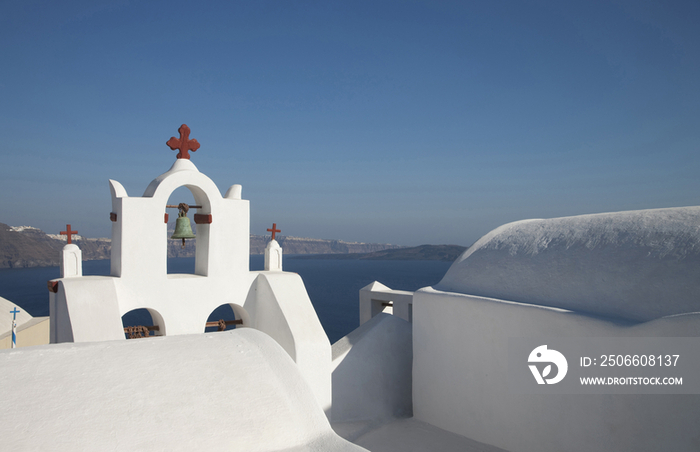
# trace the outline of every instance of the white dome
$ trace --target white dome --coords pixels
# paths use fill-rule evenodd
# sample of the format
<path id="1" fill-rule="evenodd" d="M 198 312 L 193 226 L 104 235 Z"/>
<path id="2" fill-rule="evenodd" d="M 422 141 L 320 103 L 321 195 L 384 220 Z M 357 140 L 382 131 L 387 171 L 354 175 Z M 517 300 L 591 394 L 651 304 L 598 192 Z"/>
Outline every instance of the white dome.
<path id="1" fill-rule="evenodd" d="M 700 207 L 684 207 L 576 216 L 542 220 L 526 220 L 503 225 L 484 236 L 458 258 L 435 289 L 561 308 L 598 315 L 636 321 L 645 321 L 669 315 L 700 311 Z"/>

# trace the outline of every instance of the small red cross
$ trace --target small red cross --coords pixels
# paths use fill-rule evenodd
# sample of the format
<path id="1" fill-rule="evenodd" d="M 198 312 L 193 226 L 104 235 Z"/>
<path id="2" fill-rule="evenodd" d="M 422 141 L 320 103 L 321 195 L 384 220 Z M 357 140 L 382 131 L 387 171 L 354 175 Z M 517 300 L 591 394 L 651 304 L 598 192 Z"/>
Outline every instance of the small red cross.
<path id="1" fill-rule="evenodd" d="M 275 236 L 276 232 L 281 232 L 281 230 L 277 229 L 276 228 L 276 223 L 273 223 L 272 229 L 269 229 L 268 227 L 267 231 L 272 233 L 271 238 L 271 240 L 275 240 Z"/>
<path id="2" fill-rule="evenodd" d="M 180 138 L 171 137 L 166 143 L 172 150 L 180 149 L 176 159 L 190 159 L 189 151 L 196 151 L 201 146 L 196 139 L 189 140 L 190 128 L 186 124 L 182 124 L 178 131 L 180 134 Z"/>
<path id="3" fill-rule="evenodd" d="M 72 243 L 72 235 L 77 235 L 79 231 L 72 231 L 71 229 L 71 225 L 67 223 L 66 231 L 61 231 L 60 234 L 63 235 L 67 235 L 67 243 L 70 244 Z"/>

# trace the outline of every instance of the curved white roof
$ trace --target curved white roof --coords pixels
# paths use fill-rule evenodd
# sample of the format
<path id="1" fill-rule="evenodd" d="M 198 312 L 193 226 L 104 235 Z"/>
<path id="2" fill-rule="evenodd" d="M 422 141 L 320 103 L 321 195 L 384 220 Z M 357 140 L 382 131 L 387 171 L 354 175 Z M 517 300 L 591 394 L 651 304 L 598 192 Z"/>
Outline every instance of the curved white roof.
<path id="1" fill-rule="evenodd" d="M 87 450 L 238 451 L 320 451 L 359 452 L 365 450 L 342 439 L 333 432 L 323 411 L 296 365 L 282 347 L 267 335 L 250 327 L 225 332 L 161 337 L 148 339 L 44 345 L 20 352 L 0 351 L 0 403 L 9 410 L 0 426 L 4 450 L 41 450 L 64 451 Z"/>
<path id="2" fill-rule="evenodd" d="M 542 220 L 526 220 L 503 225 L 484 236 L 458 258 L 435 289 L 556 307 L 635 321 L 645 321 L 669 315 L 700 311 L 700 207 L 684 207 L 576 216 Z"/>

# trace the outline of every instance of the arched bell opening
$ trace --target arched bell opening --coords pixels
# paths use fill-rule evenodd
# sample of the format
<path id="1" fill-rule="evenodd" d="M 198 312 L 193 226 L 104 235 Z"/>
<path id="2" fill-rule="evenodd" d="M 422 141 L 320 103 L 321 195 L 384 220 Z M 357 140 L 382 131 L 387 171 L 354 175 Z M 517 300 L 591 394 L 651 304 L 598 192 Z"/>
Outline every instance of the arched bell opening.
<path id="1" fill-rule="evenodd" d="M 204 217 L 211 212 L 209 200 L 204 191 L 195 186 L 184 185 L 173 190 L 166 203 L 165 214 L 167 225 L 166 239 L 168 243 L 167 250 L 167 274 L 194 274 L 206 276 L 208 271 L 208 248 L 209 224 L 203 223 L 198 224 L 198 217 Z M 181 203 L 185 203 L 184 209 L 180 208 Z"/>
<path id="2" fill-rule="evenodd" d="M 122 322 L 124 329 L 125 339 L 132 339 L 159 336 L 165 336 L 165 324 L 163 318 L 156 310 L 148 308 L 140 308 L 129 311 L 122 316 Z"/>
<path id="3" fill-rule="evenodd" d="M 232 303 L 221 305 L 214 310 L 209 316 L 206 323 L 204 332 L 206 333 L 220 331 L 225 331 L 245 326 L 248 320 L 247 314 L 241 306 Z"/>

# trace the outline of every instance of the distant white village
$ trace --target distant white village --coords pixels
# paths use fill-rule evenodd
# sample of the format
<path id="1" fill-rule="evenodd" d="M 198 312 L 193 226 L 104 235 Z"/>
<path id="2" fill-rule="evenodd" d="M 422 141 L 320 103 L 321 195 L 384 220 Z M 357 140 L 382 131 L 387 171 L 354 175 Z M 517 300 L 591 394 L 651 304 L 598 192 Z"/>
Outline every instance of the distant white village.
<path id="1" fill-rule="evenodd" d="M 249 270 L 250 206 L 236 183 L 223 192 L 192 163 L 188 152 L 200 147 L 185 124 L 166 144 L 180 153 L 171 168 L 154 179 L 141 196 L 132 196 L 116 180 L 110 180 L 112 235 L 110 276 L 83 276 L 81 250 L 68 239 L 61 256 L 61 277 L 47 283 L 50 318 L 34 319 L 9 300 L 0 299 L 0 403 L 3 407 L 0 434 L 4 450 L 109 450 L 362 451 L 631 451 L 700 451 L 700 364 L 686 348 L 700 338 L 700 206 L 517 221 L 491 231 L 460 256 L 438 284 L 411 293 L 376 282 L 358 290 L 359 328 L 331 345 L 298 274 L 284 271 L 283 250 L 275 239 L 275 224 L 265 250 L 264 271 Z M 587 362 L 565 347 L 583 346 L 601 338 L 620 348 L 651 344 L 637 355 L 637 365 L 617 365 L 614 382 L 640 377 L 640 385 L 588 389 L 575 386 Z M 167 274 L 167 225 L 170 214 L 197 225 L 196 254 L 194 274 Z M 137 309 L 147 309 L 154 323 L 139 339 L 126 339 L 122 316 Z M 226 305 L 235 313 L 236 328 L 203 334 L 211 312 Z M 184 186 L 192 192 L 195 206 L 167 206 L 172 191 Z M 644 378 L 683 378 L 683 387 L 645 387 Z M 671 338 L 678 341 L 678 349 L 657 353 L 655 345 Z M 665 366 L 666 356 L 677 356 L 674 365 Z"/>

